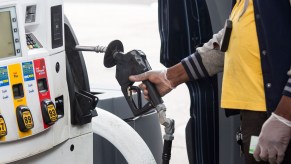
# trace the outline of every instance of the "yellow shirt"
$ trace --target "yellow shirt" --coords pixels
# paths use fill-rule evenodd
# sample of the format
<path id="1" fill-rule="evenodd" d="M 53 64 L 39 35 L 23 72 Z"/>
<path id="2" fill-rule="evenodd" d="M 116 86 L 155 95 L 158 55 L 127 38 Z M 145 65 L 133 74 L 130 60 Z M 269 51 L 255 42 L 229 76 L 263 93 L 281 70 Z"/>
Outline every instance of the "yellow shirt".
<path id="1" fill-rule="evenodd" d="M 261 67 L 260 54 L 256 29 L 254 15 L 253 0 L 249 0 L 248 6 L 245 11 L 244 10 L 244 6 L 245 0 L 238 0 L 231 13 L 230 18 L 232 20 L 233 26 L 229 44 L 228 49 L 225 55 L 224 68 L 224 72 L 222 85 L 222 89 L 221 104 L 222 108 L 239 109 L 258 111 L 266 111 L 265 95 L 264 91 L 262 71 Z M 244 11 L 245 12 L 241 15 L 241 14 Z"/>

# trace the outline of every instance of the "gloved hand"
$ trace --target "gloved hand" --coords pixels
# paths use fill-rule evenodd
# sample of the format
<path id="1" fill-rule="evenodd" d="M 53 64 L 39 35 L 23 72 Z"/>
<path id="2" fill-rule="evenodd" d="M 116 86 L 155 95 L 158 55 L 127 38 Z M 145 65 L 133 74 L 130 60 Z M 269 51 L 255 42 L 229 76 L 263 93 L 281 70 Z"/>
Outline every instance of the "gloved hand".
<path id="1" fill-rule="evenodd" d="M 291 122 L 273 113 L 272 113 L 271 117 L 264 123 L 260 134 L 259 137 L 258 143 L 255 150 L 254 154 L 254 158 L 258 161 L 262 160 L 267 161 L 268 161 L 272 164 L 276 164 L 275 163 L 279 164 L 283 161 L 285 153 L 285 151 L 289 143 L 291 136 Z"/>
<path id="2" fill-rule="evenodd" d="M 136 82 L 147 80 L 148 80 L 154 84 L 155 84 L 156 87 L 158 92 L 159 92 L 160 96 L 163 96 L 170 92 L 174 88 L 171 83 L 167 78 L 167 69 L 160 71 L 150 71 L 137 75 L 131 76 L 130 75 L 129 80 Z M 145 84 L 144 85 L 143 83 L 138 86 L 143 90 L 143 92 L 145 99 L 149 99 L 148 95 L 148 91 Z"/>

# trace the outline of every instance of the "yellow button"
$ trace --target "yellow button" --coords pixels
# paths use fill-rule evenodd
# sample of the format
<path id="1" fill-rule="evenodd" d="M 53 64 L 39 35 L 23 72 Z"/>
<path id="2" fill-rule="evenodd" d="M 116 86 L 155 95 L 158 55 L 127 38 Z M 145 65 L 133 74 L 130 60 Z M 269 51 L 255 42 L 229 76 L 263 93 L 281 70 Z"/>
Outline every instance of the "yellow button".
<path id="1" fill-rule="evenodd" d="M 53 104 L 51 104 L 47 106 L 50 119 L 52 122 L 56 122 L 58 120 L 58 116 L 55 108 Z"/>
<path id="2" fill-rule="evenodd" d="M 25 111 L 21 114 L 24 114 L 22 116 L 23 122 L 24 120 L 24 124 L 26 128 L 27 129 L 31 129 L 35 126 L 34 125 L 31 113 L 29 112 L 31 111 Z"/>
<path id="3" fill-rule="evenodd" d="M 0 115 L 0 137 L 3 137 L 7 135 L 7 130 L 5 122 L 3 117 Z"/>

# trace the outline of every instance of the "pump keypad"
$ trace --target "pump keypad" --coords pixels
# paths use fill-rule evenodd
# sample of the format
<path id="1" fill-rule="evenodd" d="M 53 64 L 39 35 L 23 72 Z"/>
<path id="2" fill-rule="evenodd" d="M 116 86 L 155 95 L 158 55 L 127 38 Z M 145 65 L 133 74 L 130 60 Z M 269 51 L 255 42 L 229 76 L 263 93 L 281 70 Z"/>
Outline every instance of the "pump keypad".
<path id="1" fill-rule="evenodd" d="M 0 113 L 0 138 L 6 136 L 7 134 L 7 129 L 5 121 L 2 115 Z"/>
<path id="2" fill-rule="evenodd" d="M 34 126 L 33 118 L 31 113 L 28 107 L 26 106 L 18 106 L 16 110 L 17 119 L 19 128 L 20 131 L 25 132 L 33 128 Z"/>
<path id="3" fill-rule="evenodd" d="M 33 34 L 29 33 L 31 34 L 26 34 L 26 40 L 28 48 L 31 49 L 42 48 L 42 46 Z"/>

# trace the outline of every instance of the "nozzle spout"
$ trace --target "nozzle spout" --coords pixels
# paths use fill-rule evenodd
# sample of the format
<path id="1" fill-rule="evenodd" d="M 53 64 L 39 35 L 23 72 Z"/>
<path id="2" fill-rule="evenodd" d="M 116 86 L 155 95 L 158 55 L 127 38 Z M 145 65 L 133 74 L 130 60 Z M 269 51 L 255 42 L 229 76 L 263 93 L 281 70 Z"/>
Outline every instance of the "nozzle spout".
<path id="1" fill-rule="evenodd" d="M 83 46 L 77 45 L 75 48 L 76 51 L 93 51 L 97 53 L 105 53 L 105 52 L 107 48 L 108 47 L 102 46 Z"/>

